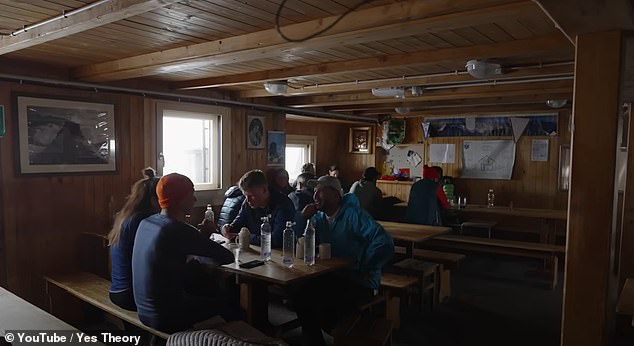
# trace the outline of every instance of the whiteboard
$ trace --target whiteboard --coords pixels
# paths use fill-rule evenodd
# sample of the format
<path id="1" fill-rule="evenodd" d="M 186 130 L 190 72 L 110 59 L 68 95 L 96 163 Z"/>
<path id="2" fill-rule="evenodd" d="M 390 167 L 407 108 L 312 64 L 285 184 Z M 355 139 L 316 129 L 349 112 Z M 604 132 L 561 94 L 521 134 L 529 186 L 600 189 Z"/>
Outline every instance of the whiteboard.
<path id="1" fill-rule="evenodd" d="M 400 168 L 409 168 L 411 178 L 422 176 L 422 170 L 424 159 L 424 144 L 411 144 L 409 145 L 399 145 L 395 146 L 390 149 L 386 158 L 386 163 L 392 167 L 397 174 Z M 408 162 L 408 151 L 412 151 L 416 153 L 420 156 L 421 160 L 417 165 L 413 164 L 411 158 Z"/>

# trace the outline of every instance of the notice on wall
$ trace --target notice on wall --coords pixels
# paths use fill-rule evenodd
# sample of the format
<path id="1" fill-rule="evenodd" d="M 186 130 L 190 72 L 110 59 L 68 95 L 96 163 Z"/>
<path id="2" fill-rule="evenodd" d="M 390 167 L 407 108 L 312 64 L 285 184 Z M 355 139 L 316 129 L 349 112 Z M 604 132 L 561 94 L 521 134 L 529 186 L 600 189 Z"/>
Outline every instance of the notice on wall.
<path id="1" fill-rule="evenodd" d="M 430 153 L 430 163 L 455 163 L 455 144 L 431 144 L 429 149 Z"/>
<path id="2" fill-rule="evenodd" d="M 511 180 L 515 157 L 515 143 L 511 140 L 486 140 L 482 141 L 466 140 L 463 143 L 463 171 L 462 178 L 485 179 L 500 179 Z"/>
<path id="3" fill-rule="evenodd" d="M 548 161 L 549 143 L 549 139 L 532 139 L 531 161 L 539 161 L 543 162 Z"/>

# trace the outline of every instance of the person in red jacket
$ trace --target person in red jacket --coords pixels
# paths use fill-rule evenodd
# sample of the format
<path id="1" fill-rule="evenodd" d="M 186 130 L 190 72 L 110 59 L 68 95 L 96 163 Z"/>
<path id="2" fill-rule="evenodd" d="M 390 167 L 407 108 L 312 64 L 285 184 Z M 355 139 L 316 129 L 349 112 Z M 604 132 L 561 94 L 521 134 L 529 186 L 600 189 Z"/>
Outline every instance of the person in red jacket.
<path id="1" fill-rule="evenodd" d="M 443 211 L 449 208 L 449 204 L 446 196 L 442 188 L 442 185 L 440 181 L 442 177 L 443 173 L 442 168 L 438 166 L 434 166 L 430 167 L 426 165 L 423 168 L 423 179 L 429 179 L 434 181 L 438 183 L 437 192 L 437 199 L 440 207 Z"/>

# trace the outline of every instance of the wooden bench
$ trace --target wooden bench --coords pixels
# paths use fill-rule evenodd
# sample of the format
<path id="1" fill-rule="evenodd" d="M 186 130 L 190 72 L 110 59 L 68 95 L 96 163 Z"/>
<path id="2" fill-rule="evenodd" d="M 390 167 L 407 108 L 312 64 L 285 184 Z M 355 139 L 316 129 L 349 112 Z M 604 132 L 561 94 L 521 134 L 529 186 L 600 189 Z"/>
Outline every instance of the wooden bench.
<path id="1" fill-rule="evenodd" d="M 454 270 L 458 266 L 459 262 L 466 257 L 464 254 L 447 252 L 443 252 L 424 249 L 413 249 L 413 258 L 424 260 L 430 262 L 439 264 L 440 266 L 439 270 L 440 274 L 439 302 L 441 302 L 446 298 L 451 296 L 451 270 Z"/>
<path id="2" fill-rule="evenodd" d="M 400 314 L 401 298 L 407 295 L 407 290 L 414 287 L 419 283 L 418 279 L 414 277 L 390 273 L 383 273 L 381 277 L 381 286 L 384 292 L 386 303 L 386 316 L 388 320 L 392 321 L 394 329 L 400 328 Z"/>
<path id="3" fill-rule="evenodd" d="M 170 335 L 154 329 L 145 325 L 139 320 L 136 312 L 123 309 L 111 302 L 109 296 L 109 290 L 110 282 L 107 280 L 93 274 L 84 272 L 74 273 L 74 274 L 55 276 L 45 276 L 47 293 L 51 298 L 51 286 L 57 287 L 77 298 L 94 306 L 107 313 L 163 339 L 167 339 Z M 50 311 L 54 311 L 53 303 L 51 299 Z"/>
<path id="4" fill-rule="evenodd" d="M 634 278 L 627 278 L 625 282 L 624 286 L 621 292 L 618 303 L 616 308 L 616 312 L 621 315 L 626 315 L 632 317 L 634 317 L 634 282 Z M 634 318 L 631 319 L 631 325 L 634 326 Z"/>
<path id="5" fill-rule="evenodd" d="M 401 273 L 414 275 L 419 278 L 419 291 L 421 307 L 422 311 L 424 308 L 426 297 L 431 297 L 429 306 L 431 310 L 439 301 L 440 266 L 436 263 L 426 262 L 418 259 L 408 258 L 393 264 L 393 267 Z"/>
<path id="6" fill-rule="evenodd" d="M 469 251 L 478 251 L 505 255 L 536 258 L 552 261 L 552 275 L 551 288 L 555 288 L 558 282 L 559 256 L 565 255 L 565 247 L 557 245 L 506 240 L 454 235 L 438 236 L 428 241 L 429 245 Z"/>
<path id="7" fill-rule="evenodd" d="M 460 229 L 459 233 L 461 236 L 464 232 L 464 228 L 475 228 L 486 229 L 488 232 L 488 238 L 491 238 L 493 226 L 494 228 L 497 224 L 497 222 L 483 221 L 473 221 L 469 222 L 462 222 L 460 225 Z"/>

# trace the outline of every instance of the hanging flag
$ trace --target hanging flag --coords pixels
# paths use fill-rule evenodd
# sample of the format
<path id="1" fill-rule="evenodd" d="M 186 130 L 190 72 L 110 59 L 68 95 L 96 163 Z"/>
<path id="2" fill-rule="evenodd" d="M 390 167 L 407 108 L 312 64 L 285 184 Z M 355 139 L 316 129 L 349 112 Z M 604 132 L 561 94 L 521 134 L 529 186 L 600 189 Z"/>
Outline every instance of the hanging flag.
<path id="1" fill-rule="evenodd" d="M 428 121 L 423 121 L 421 124 L 423 130 L 424 138 L 427 139 L 429 138 L 429 134 L 430 126 L 431 123 Z"/>
<path id="2" fill-rule="evenodd" d="M 513 132 L 513 140 L 516 144 L 517 143 L 527 126 L 530 120 L 529 118 L 510 118 Z"/>

